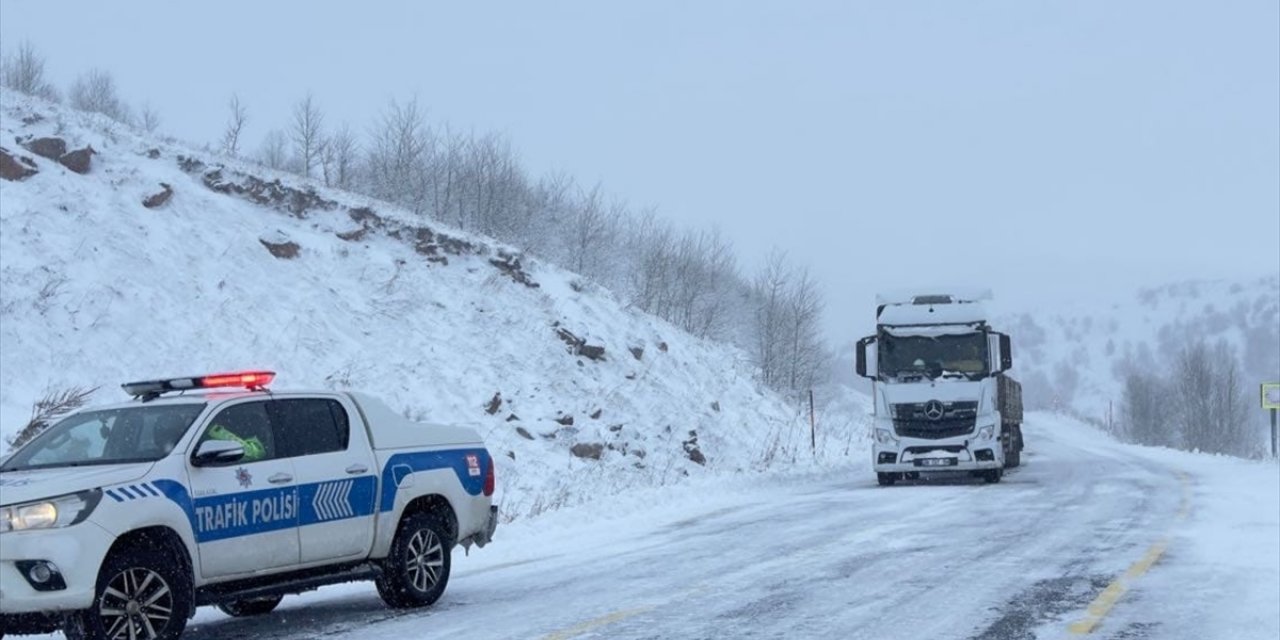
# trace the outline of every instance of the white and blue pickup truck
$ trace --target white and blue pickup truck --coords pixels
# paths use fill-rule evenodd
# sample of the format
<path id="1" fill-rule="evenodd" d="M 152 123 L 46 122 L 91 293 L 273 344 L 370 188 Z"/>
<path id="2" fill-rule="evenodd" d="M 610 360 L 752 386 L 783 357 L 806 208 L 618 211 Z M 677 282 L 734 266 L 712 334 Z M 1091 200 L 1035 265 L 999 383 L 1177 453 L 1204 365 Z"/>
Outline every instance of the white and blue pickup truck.
<path id="1" fill-rule="evenodd" d="M 389 607 L 417 607 L 435 603 L 448 583 L 453 547 L 484 546 L 492 539 L 497 523 L 494 462 L 475 431 L 460 427 L 418 423 L 407 420 L 370 395 L 353 392 L 284 392 L 267 390 L 274 373 L 257 371 L 123 384 L 133 401 L 81 410 L 57 422 L 7 458 L 0 467 L 0 636 L 63 630 L 70 639 L 170 639 L 179 637 L 197 606 L 214 605 L 233 616 L 266 614 L 285 596 L 340 582 L 371 579 Z"/>

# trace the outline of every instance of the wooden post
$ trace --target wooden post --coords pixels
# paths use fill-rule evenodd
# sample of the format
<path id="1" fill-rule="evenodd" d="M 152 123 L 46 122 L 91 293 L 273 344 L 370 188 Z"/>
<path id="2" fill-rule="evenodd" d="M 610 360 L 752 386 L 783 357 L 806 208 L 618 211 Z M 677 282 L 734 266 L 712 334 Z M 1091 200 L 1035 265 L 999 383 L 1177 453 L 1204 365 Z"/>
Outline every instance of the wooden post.
<path id="1" fill-rule="evenodd" d="M 816 421 L 814 405 L 814 395 L 812 389 L 809 392 L 809 403 L 811 427 L 811 449 L 816 458 Z M 1273 420 L 1274 418 L 1274 410 L 1273 412 Z"/>

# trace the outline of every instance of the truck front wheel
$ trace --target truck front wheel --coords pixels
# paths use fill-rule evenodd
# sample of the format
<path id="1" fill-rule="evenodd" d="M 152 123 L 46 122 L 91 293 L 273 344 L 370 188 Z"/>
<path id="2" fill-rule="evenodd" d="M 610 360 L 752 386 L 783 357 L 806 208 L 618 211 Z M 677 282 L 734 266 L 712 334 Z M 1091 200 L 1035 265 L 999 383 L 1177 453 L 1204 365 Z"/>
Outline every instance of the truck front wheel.
<path id="1" fill-rule="evenodd" d="M 68 640 L 113 640 L 120 638 L 143 640 L 173 640 L 181 636 L 193 607 L 191 578 L 180 564 L 162 550 L 130 546 L 111 553 L 100 570 L 94 603 L 89 609 L 75 613 L 68 618 L 64 631 Z"/>
<path id="2" fill-rule="evenodd" d="M 378 592 L 387 605 L 394 608 L 405 608 L 427 606 L 437 601 L 445 589 L 450 575 L 452 542 L 448 537 L 447 529 L 441 518 L 431 513 L 414 513 L 402 521 L 391 546 L 390 553 L 383 564 L 383 573 L 376 581 Z"/>
<path id="3" fill-rule="evenodd" d="M 877 473 L 877 478 L 879 486 L 893 486 L 897 480 L 897 474 L 893 473 Z"/>

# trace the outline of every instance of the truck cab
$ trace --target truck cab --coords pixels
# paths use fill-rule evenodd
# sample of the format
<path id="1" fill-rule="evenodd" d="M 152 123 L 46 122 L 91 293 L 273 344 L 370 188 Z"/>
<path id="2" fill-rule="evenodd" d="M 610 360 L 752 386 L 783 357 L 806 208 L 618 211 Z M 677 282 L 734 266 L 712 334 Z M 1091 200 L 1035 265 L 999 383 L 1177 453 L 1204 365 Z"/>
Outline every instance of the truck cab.
<path id="1" fill-rule="evenodd" d="M 966 472 L 992 483 L 1001 481 L 1004 469 L 1019 464 L 1021 447 L 1021 386 L 1006 375 L 1013 363 L 1009 337 L 990 328 L 982 301 L 990 298 L 989 292 L 922 294 L 878 296 L 876 333 L 857 342 L 856 373 L 871 380 L 874 405 L 873 465 L 880 485 L 891 485 L 902 479 L 919 477 L 920 472 Z"/>

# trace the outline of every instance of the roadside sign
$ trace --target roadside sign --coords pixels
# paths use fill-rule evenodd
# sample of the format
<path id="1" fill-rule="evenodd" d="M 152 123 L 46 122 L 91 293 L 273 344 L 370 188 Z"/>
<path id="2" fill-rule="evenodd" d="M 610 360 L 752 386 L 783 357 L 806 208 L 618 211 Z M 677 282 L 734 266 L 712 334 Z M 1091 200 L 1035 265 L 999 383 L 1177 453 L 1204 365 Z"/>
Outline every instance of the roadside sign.
<path id="1" fill-rule="evenodd" d="M 1276 410 L 1280 409 L 1280 382 L 1273 382 L 1271 383 L 1263 383 L 1261 386 L 1261 396 L 1262 408 L 1267 409 Z"/>

